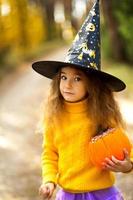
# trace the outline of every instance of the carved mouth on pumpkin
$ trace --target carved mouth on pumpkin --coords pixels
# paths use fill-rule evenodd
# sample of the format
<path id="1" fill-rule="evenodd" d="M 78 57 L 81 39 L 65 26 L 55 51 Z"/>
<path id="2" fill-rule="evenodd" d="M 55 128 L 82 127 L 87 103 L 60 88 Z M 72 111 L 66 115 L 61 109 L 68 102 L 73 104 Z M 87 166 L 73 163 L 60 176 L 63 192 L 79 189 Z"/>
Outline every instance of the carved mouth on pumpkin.
<path id="1" fill-rule="evenodd" d="M 114 134 L 115 132 L 113 131 L 117 129 L 115 128 L 109 128 L 109 129 L 105 131 L 101 134 L 96 136 L 91 139 L 91 142 L 94 143 L 99 139 L 104 137 L 108 135 L 109 134 Z"/>

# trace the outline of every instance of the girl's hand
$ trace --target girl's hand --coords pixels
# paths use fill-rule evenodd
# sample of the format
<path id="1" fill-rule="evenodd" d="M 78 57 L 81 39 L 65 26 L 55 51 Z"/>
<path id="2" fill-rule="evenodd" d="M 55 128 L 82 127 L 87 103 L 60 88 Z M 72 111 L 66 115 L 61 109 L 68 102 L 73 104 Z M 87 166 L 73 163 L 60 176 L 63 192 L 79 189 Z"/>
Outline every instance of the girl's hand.
<path id="1" fill-rule="evenodd" d="M 104 163 L 103 164 L 103 169 L 108 170 L 115 172 L 122 172 L 124 173 L 129 172 L 133 169 L 133 165 L 129 157 L 129 155 L 126 149 L 123 150 L 125 157 L 126 158 L 122 161 L 117 159 L 113 156 L 112 155 L 112 159 L 106 158 Z"/>
<path id="2" fill-rule="evenodd" d="M 39 194 L 42 195 L 43 199 L 48 199 L 49 200 L 51 198 L 53 193 L 55 189 L 55 184 L 51 182 L 44 184 L 42 184 L 39 189 Z"/>

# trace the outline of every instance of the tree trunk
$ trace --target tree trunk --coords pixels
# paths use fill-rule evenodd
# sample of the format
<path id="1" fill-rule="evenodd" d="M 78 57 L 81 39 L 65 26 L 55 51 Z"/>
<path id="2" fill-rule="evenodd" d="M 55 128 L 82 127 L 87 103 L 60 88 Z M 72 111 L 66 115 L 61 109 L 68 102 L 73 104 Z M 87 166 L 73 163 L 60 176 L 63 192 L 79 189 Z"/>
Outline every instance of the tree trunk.
<path id="1" fill-rule="evenodd" d="M 117 21 L 114 15 L 113 16 L 113 12 L 112 1 L 111 0 L 107 1 L 109 0 L 102 0 L 103 8 L 104 13 L 106 22 L 108 27 L 109 33 L 112 49 L 112 53 L 114 58 L 118 60 L 125 60 L 126 57 L 124 49 L 124 46 L 120 37 L 118 30 L 118 26 Z"/>
<path id="2" fill-rule="evenodd" d="M 53 39 L 56 35 L 56 31 L 54 17 L 54 12 L 55 0 L 38 0 L 39 3 L 41 7 L 43 15 L 44 23 L 44 24 L 47 28 L 47 39 L 49 40 Z"/>
<path id="3" fill-rule="evenodd" d="M 71 21 L 72 15 L 72 0 L 66 0 L 68 1 L 64 0 L 63 1 L 65 10 L 65 14 L 66 18 L 67 19 Z"/>

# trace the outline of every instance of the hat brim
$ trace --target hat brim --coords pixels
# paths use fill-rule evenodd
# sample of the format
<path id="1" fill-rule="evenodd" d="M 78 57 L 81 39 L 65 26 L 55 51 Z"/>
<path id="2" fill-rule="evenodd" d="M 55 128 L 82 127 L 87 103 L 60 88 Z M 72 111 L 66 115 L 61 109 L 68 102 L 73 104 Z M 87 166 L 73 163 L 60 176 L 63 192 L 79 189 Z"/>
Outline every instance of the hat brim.
<path id="1" fill-rule="evenodd" d="M 78 68 L 85 71 L 89 74 L 94 74 L 104 81 L 105 83 L 109 84 L 112 90 L 118 92 L 124 90 L 126 87 L 125 83 L 123 81 L 116 77 L 107 73 L 96 69 L 91 67 L 90 68 L 83 66 L 66 62 L 56 61 L 37 61 L 39 62 L 35 62 L 32 64 L 32 68 L 38 73 L 46 77 L 51 79 L 58 73 L 59 69 L 66 66 L 70 66 Z"/>

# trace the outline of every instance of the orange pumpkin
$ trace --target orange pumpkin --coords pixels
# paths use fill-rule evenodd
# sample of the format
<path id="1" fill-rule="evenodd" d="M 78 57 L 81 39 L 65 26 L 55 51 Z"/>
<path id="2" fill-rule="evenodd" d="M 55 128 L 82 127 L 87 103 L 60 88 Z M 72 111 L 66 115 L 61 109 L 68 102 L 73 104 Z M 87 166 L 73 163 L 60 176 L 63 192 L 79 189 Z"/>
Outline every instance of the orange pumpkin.
<path id="1" fill-rule="evenodd" d="M 124 155 L 123 151 L 124 147 L 128 152 L 130 155 L 131 149 L 131 144 L 128 138 L 124 132 L 120 129 L 119 129 L 111 128 L 113 129 L 108 129 L 108 130 L 104 132 L 100 135 L 93 137 L 89 143 L 89 157 L 92 163 L 96 166 L 102 168 L 102 164 L 105 160 L 105 158 L 110 158 L 113 156 L 120 160 L 122 160 L 124 159 Z"/>

